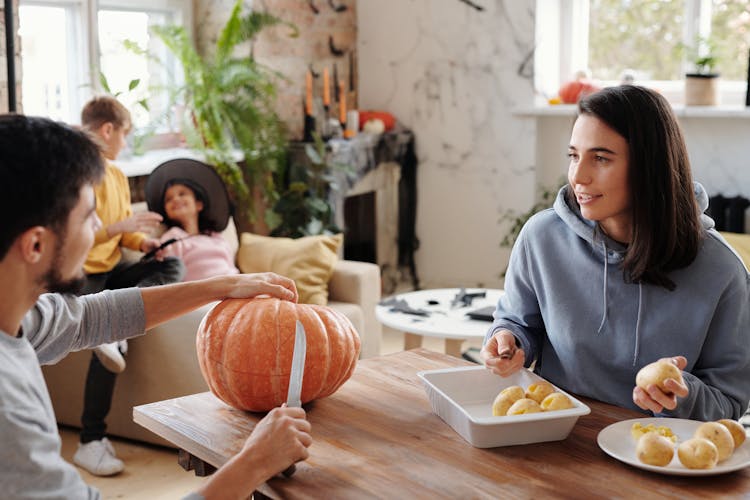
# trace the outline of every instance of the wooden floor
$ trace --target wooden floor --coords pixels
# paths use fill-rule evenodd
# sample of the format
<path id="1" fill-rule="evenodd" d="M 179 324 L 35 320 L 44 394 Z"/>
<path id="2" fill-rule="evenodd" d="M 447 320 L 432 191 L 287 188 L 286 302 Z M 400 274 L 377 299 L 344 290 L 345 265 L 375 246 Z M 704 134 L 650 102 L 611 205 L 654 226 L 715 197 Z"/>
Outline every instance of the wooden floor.
<path id="1" fill-rule="evenodd" d="M 82 469 L 78 469 L 85 482 L 99 489 L 104 499 L 130 499 L 171 500 L 178 499 L 199 487 L 208 478 L 198 478 L 191 472 L 184 471 L 177 463 L 177 450 L 148 445 L 141 442 L 130 441 L 110 437 L 118 456 L 126 465 L 125 471 L 118 475 L 109 477 L 98 477 L 90 474 Z M 70 464 L 77 447 L 79 430 L 70 428 L 60 428 L 62 440 L 62 455 Z"/>
<path id="2" fill-rule="evenodd" d="M 104 499 L 144 499 L 155 500 L 178 499 L 199 487 L 208 478 L 198 478 L 192 472 L 187 472 L 177 464 L 177 450 L 110 437 L 119 458 L 124 461 L 126 467 L 124 472 L 116 476 L 108 477 L 96 477 L 79 468 L 84 481 L 99 489 Z M 78 437 L 77 429 L 61 428 L 62 446 L 62 456 L 71 463 L 77 447 Z M 381 354 L 388 354 L 403 350 L 403 335 L 390 329 L 384 329 Z M 441 339 L 424 338 L 423 347 L 443 353 L 443 343 Z M 472 340 L 464 344 L 464 348 L 481 346 L 481 342 Z"/>

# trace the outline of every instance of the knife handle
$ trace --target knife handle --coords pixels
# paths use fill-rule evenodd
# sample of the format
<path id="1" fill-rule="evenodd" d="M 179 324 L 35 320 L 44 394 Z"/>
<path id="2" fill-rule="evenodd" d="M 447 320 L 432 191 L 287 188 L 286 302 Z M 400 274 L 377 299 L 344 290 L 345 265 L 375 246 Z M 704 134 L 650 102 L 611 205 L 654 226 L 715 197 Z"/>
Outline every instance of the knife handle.
<path id="1" fill-rule="evenodd" d="M 281 473 L 286 477 L 291 477 L 296 471 L 296 466 L 297 465 L 293 464 L 286 469 Z"/>

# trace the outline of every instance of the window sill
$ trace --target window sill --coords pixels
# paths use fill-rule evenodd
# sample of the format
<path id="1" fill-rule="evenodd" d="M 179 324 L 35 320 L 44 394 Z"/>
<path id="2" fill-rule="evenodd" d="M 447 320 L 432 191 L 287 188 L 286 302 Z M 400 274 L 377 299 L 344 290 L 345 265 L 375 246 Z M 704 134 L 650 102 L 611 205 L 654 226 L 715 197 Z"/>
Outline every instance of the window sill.
<path id="1" fill-rule="evenodd" d="M 184 147 L 171 147 L 173 148 L 153 149 L 148 151 L 141 155 L 124 158 L 120 159 L 116 159 L 113 163 L 124 172 L 127 177 L 131 177 L 148 176 L 157 167 L 163 163 L 170 160 L 184 158 L 205 161 L 205 157 L 202 152 Z M 242 151 L 236 150 L 233 153 L 234 159 L 239 162 L 244 158 Z"/>
<path id="2" fill-rule="evenodd" d="M 692 118 L 723 119 L 750 118 L 750 107 L 730 106 L 673 106 L 674 112 L 678 118 Z M 513 115 L 521 117 L 576 117 L 577 105 L 563 104 L 561 105 L 544 105 L 526 108 L 521 108 L 514 110 Z"/>

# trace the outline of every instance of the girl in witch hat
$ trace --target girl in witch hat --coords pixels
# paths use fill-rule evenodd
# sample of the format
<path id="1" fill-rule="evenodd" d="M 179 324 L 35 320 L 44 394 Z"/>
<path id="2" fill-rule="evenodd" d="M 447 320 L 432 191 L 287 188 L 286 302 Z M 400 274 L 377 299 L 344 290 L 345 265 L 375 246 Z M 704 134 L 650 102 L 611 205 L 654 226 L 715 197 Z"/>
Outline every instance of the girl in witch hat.
<path id="1" fill-rule="evenodd" d="M 235 274 L 239 272 L 235 265 L 235 252 L 221 233 L 227 226 L 232 210 L 224 183 L 213 168 L 199 161 L 188 159 L 175 159 L 162 164 L 153 171 L 149 177 L 145 189 L 146 199 L 149 209 L 162 215 L 169 229 L 160 237 L 161 247 L 143 257 L 160 259 L 170 256 L 179 257 L 184 263 L 186 270 L 184 281 L 196 280 L 224 274 Z"/>

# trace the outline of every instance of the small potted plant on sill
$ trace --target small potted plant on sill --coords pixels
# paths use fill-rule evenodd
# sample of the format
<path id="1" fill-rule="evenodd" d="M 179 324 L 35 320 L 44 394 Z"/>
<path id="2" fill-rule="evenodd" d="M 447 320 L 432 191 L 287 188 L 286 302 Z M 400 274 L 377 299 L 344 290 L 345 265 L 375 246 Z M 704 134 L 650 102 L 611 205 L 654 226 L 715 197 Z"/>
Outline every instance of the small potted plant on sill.
<path id="1" fill-rule="evenodd" d="M 720 75 L 715 69 L 718 61 L 715 42 L 709 38 L 697 37 L 695 44 L 687 49 L 688 58 L 693 69 L 685 74 L 685 106 L 715 106 L 719 104 L 718 84 Z"/>

